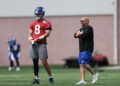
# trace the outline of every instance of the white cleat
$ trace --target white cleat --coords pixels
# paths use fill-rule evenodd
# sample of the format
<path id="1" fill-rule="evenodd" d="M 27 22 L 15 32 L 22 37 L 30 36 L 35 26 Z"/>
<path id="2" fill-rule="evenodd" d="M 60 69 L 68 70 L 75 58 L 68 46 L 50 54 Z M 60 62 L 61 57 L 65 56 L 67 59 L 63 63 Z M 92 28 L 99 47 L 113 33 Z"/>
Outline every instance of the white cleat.
<path id="1" fill-rule="evenodd" d="M 10 67 L 9 66 L 8 71 L 13 71 L 14 69 L 14 67 Z"/>
<path id="2" fill-rule="evenodd" d="M 92 82 L 91 81 L 92 84 L 96 83 L 97 80 L 99 75 L 98 73 L 97 73 L 93 75 Z"/>
<path id="3" fill-rule="evenodd" d="M 80 81 L 76 83 L 77 85 L 82 84 L 87 84 L 87 82 L 83 80 Z"/>
<path id="4" fill-rule="evenodd" d="M 20 67 L 18 67 L 17 66 L 16 71 L 20 71 Z"/>

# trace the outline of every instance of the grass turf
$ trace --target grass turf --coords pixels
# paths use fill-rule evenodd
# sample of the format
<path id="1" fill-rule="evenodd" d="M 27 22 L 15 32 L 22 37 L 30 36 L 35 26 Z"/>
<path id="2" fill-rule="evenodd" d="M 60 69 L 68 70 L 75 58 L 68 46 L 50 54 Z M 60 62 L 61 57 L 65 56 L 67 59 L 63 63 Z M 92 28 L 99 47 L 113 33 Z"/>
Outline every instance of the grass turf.
<path id="1" fill-rule="evenodd" d="M 39 75 L 40 80 L 40 84 L 38 85 L 32 85 L 33 86 L 76 86 L 76 81 L 77 83 L 80 79 L 80 77 L 79 68 L 71 68 L 67 69 L 62 66 L 58 65 L 56 66 L 52 65 L 51 67 L 55 83 L 54 84 L 50 84 L 48 80 L 48 76 L 43 66 L 40 66 Z M 18 72 L 16 71 L 8 71 L 8 67 L 0 67 L 0 86 L 31 86 L 31 81 L 32 82 L 34 80 L 33 75 L 34 77 L 33 73 L 33 69 L 32 66 L 22 66 L 21 69 L 22 70 Z M 94 86 L 120 86 L 120 70 L 105 70 L 101 72 L 98 72 L 100 76 L 99 77 L 97 83 L 95 83 Z M 86 72 L 86 79 L 88 83 L 88 84 L 84 85 L 87 86 L 93 86 L 93 84 L 90 83 L 92 78 L 91 74 L 87 71 Z"/>

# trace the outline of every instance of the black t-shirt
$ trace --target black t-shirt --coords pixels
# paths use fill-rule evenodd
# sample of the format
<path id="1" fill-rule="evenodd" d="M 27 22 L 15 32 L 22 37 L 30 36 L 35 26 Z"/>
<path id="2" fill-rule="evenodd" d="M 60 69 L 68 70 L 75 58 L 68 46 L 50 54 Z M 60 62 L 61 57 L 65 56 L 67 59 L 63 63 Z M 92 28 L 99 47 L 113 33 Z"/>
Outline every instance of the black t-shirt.
<path id="1" fill-rule="evenodd" d="M 89 25 L 86 27 L 79 28 L 81 29 L 79 30 L 83 32 L 82 36 L 81 34 L 79 38 L 78 36 L 79 40 L 79 50 L 82 51 L 86 50 L 92 52 L 93 52 L 94 46 L 94 35 L 93 28 Z M 77 38 L 75 35 L 73 36 L 76 38 Z M 76 34 L 76 33 L 75 32 L 75 34 Z"/>

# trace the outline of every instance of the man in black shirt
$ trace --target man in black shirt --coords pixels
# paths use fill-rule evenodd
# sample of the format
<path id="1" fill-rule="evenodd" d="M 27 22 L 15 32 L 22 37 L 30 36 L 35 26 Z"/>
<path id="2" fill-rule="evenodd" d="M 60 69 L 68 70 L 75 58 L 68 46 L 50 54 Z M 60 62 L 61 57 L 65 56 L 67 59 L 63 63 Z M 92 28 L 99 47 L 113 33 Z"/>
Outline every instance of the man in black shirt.
<path id="1" fill-rule="evenodd" d="M 79 48 L 80 52 L 79 55 L 78 62 L 80 66 L 80 68 L 81 80 L 77 83 L 75 84 L 86 84 L 87 82 L 85 80 L 85 69 L 86 69 L 92 74 L 93 78 L 91 83 L 93 84 L 97 81 L 98 75 L 99 74 L 94 72 L 89 64 L 90 58 L 91 58 L 94 47 L 94 36 L 93 29 L 89 24 L 89 19 L 87 17 L 83 17 L 82 19 L 81 17 L 80 23 L 81 21 L 81 26 L 82 26 L 79 31 L 76 32 L 74 36 L 75 38 L 79 38 Z"/>

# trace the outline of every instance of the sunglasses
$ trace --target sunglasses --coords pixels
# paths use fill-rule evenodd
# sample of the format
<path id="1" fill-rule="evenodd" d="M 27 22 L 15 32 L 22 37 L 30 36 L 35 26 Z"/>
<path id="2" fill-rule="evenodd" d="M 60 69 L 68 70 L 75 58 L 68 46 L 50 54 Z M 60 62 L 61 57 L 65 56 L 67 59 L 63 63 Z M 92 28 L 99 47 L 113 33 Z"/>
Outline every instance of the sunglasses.
<path id="1" fill-rule="evenodd" d="M 80 22 L 84 22 L 84 20 L 80 20 Z"/>

